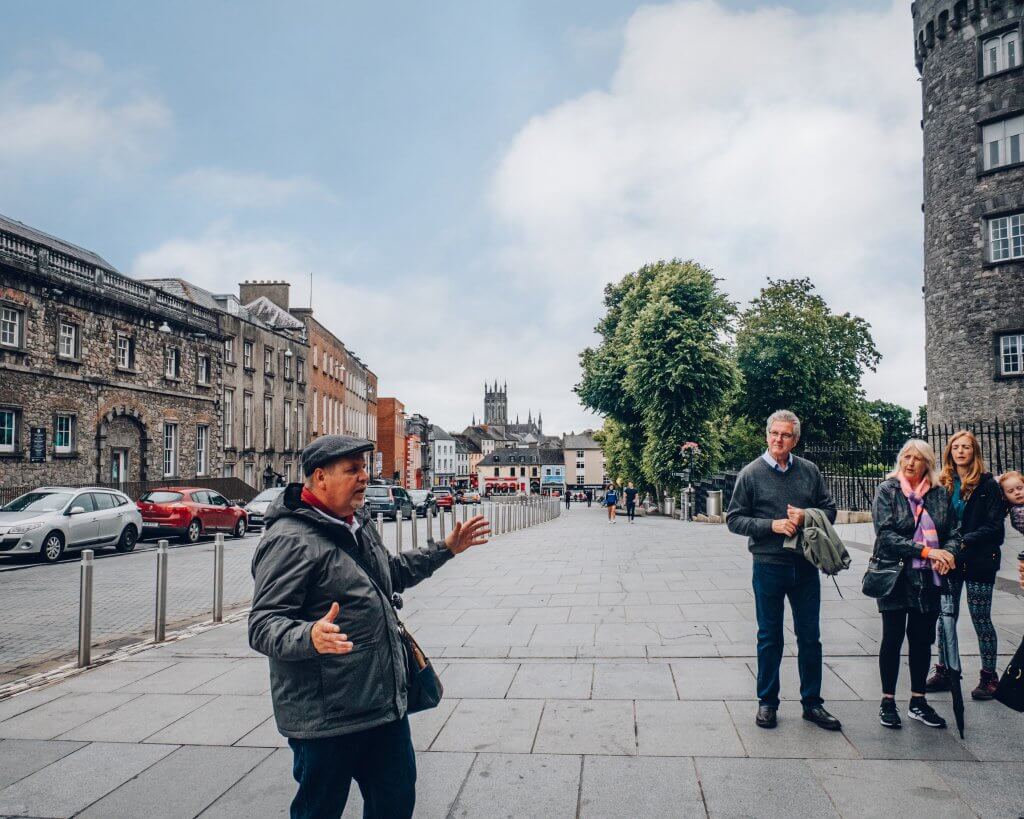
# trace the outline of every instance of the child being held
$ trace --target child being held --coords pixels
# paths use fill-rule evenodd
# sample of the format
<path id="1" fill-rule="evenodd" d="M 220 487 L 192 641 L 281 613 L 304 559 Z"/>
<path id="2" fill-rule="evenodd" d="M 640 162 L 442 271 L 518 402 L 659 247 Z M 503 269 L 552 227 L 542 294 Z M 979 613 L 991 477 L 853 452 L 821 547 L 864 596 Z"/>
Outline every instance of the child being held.
<path id="1" fill-rule="evenodd" d="M 1011 524 L 1018 532 L 1024 533 L 1024 475 L 1018 471 L 1009 471 L 999 476 L 998 480 L 1008 504 Z"/>

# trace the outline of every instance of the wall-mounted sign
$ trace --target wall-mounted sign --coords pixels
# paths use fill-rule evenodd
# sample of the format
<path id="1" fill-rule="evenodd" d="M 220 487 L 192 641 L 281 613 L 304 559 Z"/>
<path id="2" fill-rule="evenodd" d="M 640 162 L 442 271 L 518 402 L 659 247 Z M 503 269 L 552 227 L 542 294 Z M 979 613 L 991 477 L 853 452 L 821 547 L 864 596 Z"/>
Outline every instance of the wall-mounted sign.
<path id="1" fill-rule="evenodd" d="M 47 429 L 44 427 L 31 427 L 30 432 L 30 463 L 44 463 L 46 460 L 46 451 Z"/>

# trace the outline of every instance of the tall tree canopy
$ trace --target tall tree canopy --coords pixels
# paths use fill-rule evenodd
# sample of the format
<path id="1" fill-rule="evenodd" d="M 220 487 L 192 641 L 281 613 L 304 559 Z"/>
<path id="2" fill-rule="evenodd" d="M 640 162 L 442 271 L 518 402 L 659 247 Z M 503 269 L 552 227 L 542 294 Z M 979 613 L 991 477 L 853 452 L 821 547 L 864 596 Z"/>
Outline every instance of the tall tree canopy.
<path id="1" fill-rule="evenodd" d="M 720 291 L 717 280 L 709 270 L 692 261 L 671 260 L 648 265 L 605 288 L 606 313 L 596 328 L 603 341 L 595 348 L 587 348 L 581 355 L 583 378 L 575 389 L 584 405 L 614 421 L 610 430 L 624 470 L 639 455 L 640 475 L 625 474 L 621 477 L 659 487 L 674 488 L 681 482 L 675 474 L 683 467 L 679 449 L 682 443 L 693 440 L 701 444 L 702 456 L 694 466 L 705 470 L 720 453 L 721 431 L 718 422 L 738 377 L 727 341 L 736 307 Z"/>
<path id="2" fill-rule="evenodd" d="M 911 411 L 897 404 L 880 400 L 865 403 L 865 408 L 871 417 L 880 425 L 881 431 L 880 438 L 882 442 L 899 446 L 913 435 L 914 430 Z"/>
<path id="3" fill-rule="evenodd" d="M 754 422 L 762 422 L 775 409 L 789 408 L 801 418 L 805 440 L 840 442 L 878 437 L 880 427 L 867 413 L 860 380 L 865 370 L 874 371 L 880 358 L 866 321 L 848 313 L 834 314 L 807 278 L 769 281 L 741 316 L 736 337 L 736 359 L 743 378 L 743 389 L 736 394 L 736 411 Z"/>

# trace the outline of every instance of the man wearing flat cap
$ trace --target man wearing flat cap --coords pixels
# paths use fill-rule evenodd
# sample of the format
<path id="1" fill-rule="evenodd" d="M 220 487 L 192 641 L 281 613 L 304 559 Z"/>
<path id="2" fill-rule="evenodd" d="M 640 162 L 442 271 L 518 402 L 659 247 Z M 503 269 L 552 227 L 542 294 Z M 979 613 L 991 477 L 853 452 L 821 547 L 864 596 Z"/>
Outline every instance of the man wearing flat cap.
<path id="1" fill-rule="evenodd" d="M 486 541 L 489 526 L 481 515 L 456 525 L 441 545 L 428 538 L 427 547 L 390 556 L 363 505 L 368 479 L 364 455 L 374 447 L 368 440 L 330 434 L 317 439 L 301 452 L 305 484 L 290 484 L 265 513 L 266 531 L 253 558 L 254 594 L 249 620 L 249 645 L 269 657 L 272 701 L 277 725 L 294 752 L 293 773 L 299 787 L 290 808 L 293 819 L 341 817 L 354 778 L 364 798 L 364 817 L 411 818 L 415 801 L 416 764 L 406 709 L 406 659 L 391 596 L 423 580 L 458 553 Z"/>

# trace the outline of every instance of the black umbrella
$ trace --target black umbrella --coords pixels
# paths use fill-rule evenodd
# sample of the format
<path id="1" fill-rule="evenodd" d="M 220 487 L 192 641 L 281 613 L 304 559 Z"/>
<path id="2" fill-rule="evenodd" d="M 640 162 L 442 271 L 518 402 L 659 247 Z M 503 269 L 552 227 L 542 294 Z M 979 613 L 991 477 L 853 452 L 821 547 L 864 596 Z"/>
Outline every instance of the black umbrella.
<path id="1" fill-rule="evenodd" d="M 955 612 L 955 603 L 948 579 L 944 579 L 940 599 L 940 616 L 939 620 L 945 648 L 945 663 L 949 679 L 955 720 L 961 739 L 964 739 L 964 703 L 961 685 L 962 673 L 958 642 Z"/>

